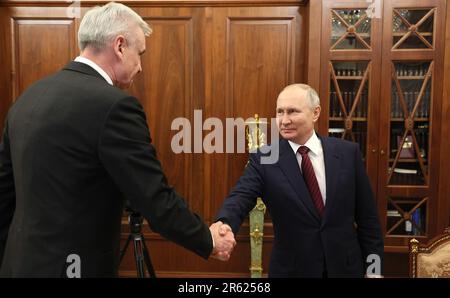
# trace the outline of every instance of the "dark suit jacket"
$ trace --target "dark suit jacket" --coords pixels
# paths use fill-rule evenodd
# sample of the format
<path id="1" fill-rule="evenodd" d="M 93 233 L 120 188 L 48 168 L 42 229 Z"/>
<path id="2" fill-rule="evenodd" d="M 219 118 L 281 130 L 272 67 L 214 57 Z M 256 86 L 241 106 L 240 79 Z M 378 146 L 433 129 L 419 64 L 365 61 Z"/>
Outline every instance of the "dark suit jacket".
<path id="1" fill-rule="evenodd" d="M 240 224 L 254 206 L 257 197 L 262 197 L 272 218 L 275 238 L 270 262 L 269 277 L 321 277 L 325 269 L 330 277 L 360 277 L 364 275 L 365 261 L 369 254 L 378 254 L 382 261 L 383 251 L 383 240 L 374 199 L 357 144 L 334 138 L 320 137 L 323 147 L 326 176 L 326 201 L 324 218 L 320 218 L 316 211 L 301 173 L 297 159 L 287 140 L 281 140 L 279 150 L 280 155 L 277 163 L 269 165 L 260 164 L 261 153 L 251 154 L 249 163 L 245 169 L 243 174 L 229 196 L 224 202 L 216 219 L 222 219 L 230 224 L 234 233 L 238 231 Z M 356 229 L 354 223 L 358 224 Z"/>
<path id="2" fill-rule="evenodd" d="M 142 214 L 148 220 L 152 230 L 207 259 L 212 249 L 212 239 L 208 228 L 197 215 L 190 212 L 182 198 L 167 183 L 151 141 L 144 111 L 137 99 L 110 85 L 92 68 L 82 63 L 72 62 L 61 71 L 38 82 L 24 92 L 8 113 L 0 154 L 0 264 L 3 255 L 0 276 L 23 277 L 53 277 L 66 276 L 66 257 L 71 254 L 79 254 L 81 261 L 81 277 L 115 276 L 118 268 L 119 245 L 124 197 L 128 199 L 132 208 Z"/>

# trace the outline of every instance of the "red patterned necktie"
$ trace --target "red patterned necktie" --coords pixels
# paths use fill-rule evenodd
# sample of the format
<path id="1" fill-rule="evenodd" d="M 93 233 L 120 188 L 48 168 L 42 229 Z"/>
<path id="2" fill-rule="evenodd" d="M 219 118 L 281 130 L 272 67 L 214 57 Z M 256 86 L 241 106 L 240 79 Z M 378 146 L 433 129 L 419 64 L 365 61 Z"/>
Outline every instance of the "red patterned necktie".
<path id="1" fill-rule="evenodd" d="M 320 217 L 322 217 L 325 209 L 322 197 L 320 190 L 314 170 L 310 159 L 308 155 L 309 148 L 305 146 L 300 146 L 298 152 L 302 156 L 301 167 L 304 180 L 307 186 L 314 204 L 318 213 Z"/>

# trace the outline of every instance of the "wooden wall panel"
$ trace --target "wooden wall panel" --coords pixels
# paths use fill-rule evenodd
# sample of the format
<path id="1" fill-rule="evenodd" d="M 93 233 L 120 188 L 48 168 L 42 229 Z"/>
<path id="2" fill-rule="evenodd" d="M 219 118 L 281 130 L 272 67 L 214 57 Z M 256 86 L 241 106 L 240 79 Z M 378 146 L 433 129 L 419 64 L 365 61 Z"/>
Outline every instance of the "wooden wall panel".
<path id="1" fill-rule="evenodd" d="M 257 113 L 262 117 L 273 117 L 275 113 L 275 108 L 274 104 L 279 92 L 289 82 L 289 75 L 293 70 L 290 60 L 292 59 L 292 49 L 291 45 L 295 39 L 292 33 L 292 19 L 284 20 L 257 20 L 235 18 L 237 19 L 229 19 L 229 49 L 229 69 L 231 81 L 227 87 L 230 97 L 228 102 L 232 107 L 229 116 L 247 118 Z"/>
<path id="2" fill-rule="evenodd" d="M 440 138 L 441 140 L 441 155 L 442 153 L 439 181 L 439 197 L 445 198 L 439 202 L 438 208 L 439 212 L 438 214 L 439 218 L 437 222 L 442 223 L 437 228 L 437 232 L 442 233 L 445 227 L 450 227 L 450 175 L 448 175 L 448 170 L 450 167 L 450 138 L 448 137 L 450 134 L 450 126 L 448 122 L 450 118 L 450 2 L 447 1 L 446 13 L 444 57 L 443 78 L 443 90 L 442 113 L 442 129 Z"/>
<path id="3" fill-rule="evenodd" d="M 2 71 L 0 71 L 0 97 L 1 95 L 0 104 L 0 132 L 3 132 L 4 121 L 7 112 L 12 102 L 12 63 L 11 56 L 10 21 L 10 12 L 9 8 L 0 7 L 0 64 L 2 68 Z"/>
<path id="4" fill-rule="evenodd" d="M 321 27 L 322 21 L 322 1 L 311 1 L 309 7 L 308 14 L 307 12 L 308 20 L 308 30 L 304 30 L 308 32 L 308 41 L 307 45 L 308 49 L 307 54 L 307 67 L 304 68 L 307 72 L 307 80 L 308 84 L 316 90 L 319 91 L 320 83 L 320 57 L 321 35 L 322 31 Z"/>
<path id="5" fill-rule="evenodd" d="M 142 56 L 142 72 L 137 78 L 131 91 L 140 99 L 144 107 L 154 143 L 157 149 L 158 156 L 169 181 L 179 192 L 187 198 L 192 198 L 190 189 L 192 184 L 191 178 L 194 174 L 192 170 L 191 154 L 175 154 L 171 148 L 171 140 L 177 131 L 170 131 L 172 121 L 180 116 L 190 119 L 193 110 L 192 99 L 193 66 L 192 61 L 193 52 L 192 29 L 192 18 L 172 18 L 152 20 L 148 20 L 154 32 L 146 41 L 147 52 Z"/>
<path id="6" fill-rule="evenodd" d="M 265 8 L 256 8 L 245 10 L 226 8 L 214 10 L 213 55 L 214 59 L 212 76 L 213 90 L 213 103 L 211 107 L 211 113 L 220 119 L 241 117 L 245 119 L 253 117 L 256 112 L 262 117 L 270 118 L 275 116 L 276 97 L 285 85 L 295 82 L 303 82 L 303 70 L 295 68 L 298 59 L 304 61 L 304 51 L 300 51 L 302 43 L 300 39 L 300 29 L 303 25 L 298 8 L 288 7 L 276 10 Z M 213 173 L 226 173 L 219 177 L 211 175 L 209 184 L 216 186 L 211 190 L 211 214 L 215 214 L 230 190 L 242 173 L 247 159 L 247 154 L 218 154 L 211 156 L 211 167 Z"/>
<path id="7" fill-rule="evenodd" d="M 226 105 L 227 117 L 247 119 L 257 113 L 260 117 L 269 120 L 275 115 L 276 100 L 279 92 L 291 81 L 294 70 L 292 45 L 295 45 L 295 33 L 293 23 L 294 17 L 283 19 L 245 18 L 232 18 L 228 19 L 227 33 L 229 42 L 227 48 L 229 62 L 228 67 L 229 79 L 227 89 L 228 99 L 225 101 Z M 228 186 L 230 190 L 240 177 L 248 158 L 248 154 L 232 154 L 228 162 L 230 178 Z M 269 123 L 266 136 L 269 140 L 271 126 Z"/>
<path id="8" fill-rule="evenodd" d="M 72 20 L 49 19 L 29 19 L 15 18 L 12 20 L 13 24 L 13 66 L 14 79 L 13 84 L 13 99 L 17 98 L 25 89 L 38 80 L 60 69 L 68 63 L 73 58 L 74 54 L 72 50 L 74 41 L 74 24 Z"/>

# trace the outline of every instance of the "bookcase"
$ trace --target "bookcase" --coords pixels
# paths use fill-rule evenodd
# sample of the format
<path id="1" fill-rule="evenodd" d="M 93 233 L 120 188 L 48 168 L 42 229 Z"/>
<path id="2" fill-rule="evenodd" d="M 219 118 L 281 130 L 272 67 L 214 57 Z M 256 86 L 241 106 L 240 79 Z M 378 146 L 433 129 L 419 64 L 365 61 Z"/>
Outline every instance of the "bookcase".
<path id="1" fill-rule="evenodd" d="M 322 0 L 321 5 L 320 72 L 319 88 L 322 106 L 322 114 L 319 124 L 319 133 L 348 140 L 359 144 L 376 199 L 385 239 L 385 252 L 407 252 L 408 241 L 413 236 L 425 241 L 437 235 L 448 223 L 443 216 L 438 216 L 440 206 L 447 206 L 441 202 L 448 199 L 439 194 L 439 177 L 442 154 L 446 154 L 441 146 L 441 128 L 450 124 L 442 119 L 445 25 L 446 0 L 353 1 L 343 0 Z"/>

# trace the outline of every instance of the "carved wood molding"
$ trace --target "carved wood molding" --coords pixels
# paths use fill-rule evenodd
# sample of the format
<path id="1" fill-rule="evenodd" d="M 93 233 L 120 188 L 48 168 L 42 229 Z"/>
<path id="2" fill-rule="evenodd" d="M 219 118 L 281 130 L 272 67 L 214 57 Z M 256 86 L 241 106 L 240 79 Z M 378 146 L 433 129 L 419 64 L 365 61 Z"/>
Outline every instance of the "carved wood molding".
<path id="1" fill-rule="evenodd" d="M 229 6 L 233 7 L 240 6 L 303 6 L 307 4 L 308 0 L 231 0 L 122 0 L 120 1 L 116 1 L 130 6 L 147 7 L 188 6 L 195 7 Z M 0 2 L 0 6 L 30 6 L 61 7 L 69 6 L 77 2 L 81 2 L 81 7 L 87 7 L 104 4 L 111 1 L 99 0 L 87 0 L 75 1 L 53 0 L 4 0 Z"/>

